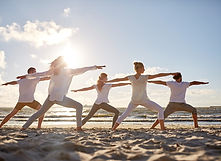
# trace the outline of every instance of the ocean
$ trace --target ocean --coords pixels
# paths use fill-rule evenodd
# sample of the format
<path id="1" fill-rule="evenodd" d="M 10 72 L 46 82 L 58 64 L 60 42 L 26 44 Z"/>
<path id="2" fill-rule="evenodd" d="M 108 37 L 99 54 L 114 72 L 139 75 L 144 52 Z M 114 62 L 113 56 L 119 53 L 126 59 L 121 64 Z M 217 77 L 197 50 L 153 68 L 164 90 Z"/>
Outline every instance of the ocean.
<path id="1" fill-rule="evenodd" d="M 71 125 L 75 126 L 76 124 L 75 109 L 71 108 L 67 108 L 59 106 L 53 106 L 46 114 L 42 125 L 44 128 L 44 125 Z M 210 107 L 197 107 L 199 125 L 221 125 L 221 106 L 212 106 Z M 137 107 L 131 114 L 131 115 L 124 120 L 123 124 L 143 124 L 149 126 L 155 121 L 157 117 L 157 113 L 149 110 L 143 107 Z M 192 117 L 191 113 L 183 112 L 176 112 L 168 117 L 165 121 L 165 124 L 193 124 Z M 11 125 L 22 126 L 25 122 L 25 121 L 36 111 L 28 107 L 24 107 L 21 111 L 16 114 L 13 118 L 6 123 L 6 125 Z M 100 109 L 89 121 L 88 124 L 97 122 L 110 124 L 112 122 L 112 118 L 113 114 Z M 5 116 L 14 108 L 10 107 L 0 107 L 0 121 L 2 121 Z M 90 110 L 91 106 L 85 106 L 83 110 L 83 119 L 87 115 Z M 121 113 L 126 109 L 122 107 L 119 107 L 118 109 Z M 37 120 L 33 123 L 37 125 Z"/>

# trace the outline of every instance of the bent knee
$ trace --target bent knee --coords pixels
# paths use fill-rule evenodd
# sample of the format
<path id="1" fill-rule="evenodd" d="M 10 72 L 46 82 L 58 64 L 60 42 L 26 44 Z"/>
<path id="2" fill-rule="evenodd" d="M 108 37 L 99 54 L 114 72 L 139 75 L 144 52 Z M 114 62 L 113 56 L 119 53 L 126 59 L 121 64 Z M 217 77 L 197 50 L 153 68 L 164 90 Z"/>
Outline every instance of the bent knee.
<path id="1" fill-rule="evenodd" d="M 117 110 L 113 113 L 115 113 L 115 115 L 119 115 L 120 114 L 119 110 Z"/>
<path id="2" fill-rule="evenodd" d="M 76 107 L 78 110 L 83 110 L 83 105 L 79 103 Z"/>
<path id="3" fill-rule="evenodd" d="M 192 114 L 197 114 L 197 109 L 195 107 L 192 112 Z"/>

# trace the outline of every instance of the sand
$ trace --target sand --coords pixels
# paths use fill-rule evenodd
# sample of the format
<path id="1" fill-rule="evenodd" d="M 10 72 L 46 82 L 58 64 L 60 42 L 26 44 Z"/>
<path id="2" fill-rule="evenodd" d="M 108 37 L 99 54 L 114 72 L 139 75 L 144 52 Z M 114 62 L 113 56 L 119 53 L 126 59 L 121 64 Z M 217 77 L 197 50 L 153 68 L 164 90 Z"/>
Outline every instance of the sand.
<path id="1" fill-rule="evenodd" d="M 85 131 L 80 133 L 76 132 L 74 128 L 66 127 L 49 127 L 38 130 L 32 128 L 22 132 L 20 132 L 18 127 L 5 127 L 0 130 L 0 161 L 58 161 L 80 160 L 84 161 L 91 160 L 95 161 L 110 160 L 136 160 L 159 161 L 196 161 L 217 161 L 221 160 L 221 128 L 218 126 L 204 126 L 195 130 L 190 126 L 171 126 L 165 131 L 161 131 L 158 129 L 151 130 L 147 128 L 142 128 L 141 125 L 131 126 L 134 128 L 128 128 L 132 125 L 122 126 L 114 132 L 107 128 L 108 126 L 100 128 L 99 124 L 95 124 L 93 128 L 86 126 Z"/>

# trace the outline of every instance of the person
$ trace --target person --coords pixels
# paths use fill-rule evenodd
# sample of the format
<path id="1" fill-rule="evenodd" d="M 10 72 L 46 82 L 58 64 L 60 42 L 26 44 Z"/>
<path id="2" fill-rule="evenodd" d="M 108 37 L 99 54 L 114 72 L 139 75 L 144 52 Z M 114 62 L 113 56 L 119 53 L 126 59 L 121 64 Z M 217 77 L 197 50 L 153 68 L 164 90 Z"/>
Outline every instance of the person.
<path id="1" fill-rule="evenodd" d="M 161 81 L 147 81 L 150 83 L 158 84 L 167 86 L 169 87 L 171 92 L 169 104 L 167 106 L 164 112 L 164 118 L 166 118 L 171 114 L 178 111 L 185 111 L 191 113 L 192 113 L 192 115 L 194 123 L 194 127 L 197 128 L 198 126 L 197 116 L 197 112 L 196 108 L 195 108 L 190 105 L 186 103 L 185 98 L 186 91 L 188 87 L 195 85 L 207 84 L 210 82 L 198 82 L 200 81 L 184 82 L 182 81 L 182 77 L 181 73 L 178 73 L 172 78 L 176 81 L 167 81 L 169 82 Z M 157 119 L 154 124 L 153 124 L 151 128 L 155 128 L 155 126 L 157 126 L 159 122 Z"/>
<path id="2" fill-rule="evenodd" d="M 72 92 L 86 91 L 94 89 L 96 89 L 97 93 L 97 98 L 89 113 L 82 121 L 82 126 L 92 117 L 93 117 L 96 112 L 100 109 L 102 109 L 112 113 L 114 113 L 114 115 L 112 123 L 112 127 L 113 127 L 118 117 L 119 113 L 119 111 L 115 108 L 107 103 L 109 103 L 109 101 L 108 96 L 109 92 L 112 87 L 116 87 L 128 85 L 131 83 L 124 83 L 114 84 L 110 84 L 104 83 L 108 80 L 107 75 L 106 73 L 101 73 L 97 82 L 97 84 L 90 87 L 80 89 L 76 90 L 72 90 Z"/>
<path id="3" fill-rule="evenodd" d="M 20 111 L 23 107 L 27 106 L 32 108 L 36 110 L 39 110 L 41 106 L 41 104 L 37 101 L 34 99 L 34 95 L 36 87 L 40 80 L 41 81 L 48 80 L 51 78 L 49 77 L 41 78 L 37 77 L 34 79 L 21 79 L 17 81 L 13 81 L 2 84 L 3 85 L 5 86 L 10 85 L 14 85 L 18 84 L 19 86 L 19 98 L 17 103 L 13 110 L 4 118 L 0 125 L 0 128 L 6 123 Z M 31 74 L 36 73 L 36 69 L 34 67 L 30 67 L 27 71 L 28 74 Z M 41 127 L 42 121 L 44 117 L 44 115 L 43 115 L 39 118 L 38 123 L 38 129 L 42 128 Z"/>
<path id="4" fill-rule="evenodd" d="M 141 75 L 144 73 L 145 69 L 143 63 L 139 62 L 134 62 L 134 68 L 136 72 L 136 74 L 134 75 L 130 75 L 123 78 L 119 78 L 108 81 L 106 82 L 114 82 L 125 81 L 129 80 L 131 82 L 132 90 L 132 97 L 131 101 L 128 106 L 126 110 L 117 120 L 112 130 L 116 130 L 116 129 L 120 124 L 132 111 L 134 109 L 139 105 L 141 105 L 154 111 L 157 111 L 158 113 L 158 119 L 160 123 L 161 127 L 161 130 L 165 130 L 164 123 L 164 119 L 163 108 L 156 103 L 150 100 L 147 95 L 146 90 L 147 81 L 150 79 L 154 79 L 154 78 L 167 76 L 171 75 L 175 75 L 177 73 L 161 73 L 153 75 Z"/>
<path id="5" fill-rule="evenodd" d="M 37 73 L 30 75 L 19 76 L 18 78 L 21 78 L 26 77 L 30 78 L 38 76 L 45 76 L 50 75 L 51 79 L 49 85 L 48 93 L 49 93 L 47 98 L 41 108 L 41 109 L 31 116 L 27 122 L 23 125 L 21 130 L 25 130 L 26 129 L 31 125 L 34 120 L 38 118 L 44 114 L 49 110 L 52 105 L 57 104 L 66 107 L 75 108 L 76 110 L 76 118 L 77 126 L 76 130 L 78 131 L 82 131 L 81 127 L 82 125 L 81 119 L 82 117 L 82 108 L 83 108 L 82 104 L 78 102 L 67 97 L 66 96 L 73 77 L 77 75 L 82 74 L 90 70 L 102 69 L 102 68 L 106 66 L 94 66 L 81 68 L 73 69 L 67 68 L 67 64 L 65 63 L 64 58 L 60 56 L 52 62 L 49 70 L 45 72 Z"/>

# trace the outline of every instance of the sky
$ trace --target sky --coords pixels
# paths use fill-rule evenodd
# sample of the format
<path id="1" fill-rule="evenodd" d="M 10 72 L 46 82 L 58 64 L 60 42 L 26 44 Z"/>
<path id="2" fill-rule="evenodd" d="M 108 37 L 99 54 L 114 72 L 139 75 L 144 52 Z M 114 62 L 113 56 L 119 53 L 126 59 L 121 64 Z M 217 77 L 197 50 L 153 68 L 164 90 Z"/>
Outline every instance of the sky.
<path id="1" fill-rule="evenodd" d="M 133 61 L 140 61 L 145 64 L 146 74 L 154 74 L 162 72 L 182 72 L 184 81 L 209 81 L 210 85 L 205 85 L 190 87 L 187 92 L 186 99 L 188 103 L 198 107 L 221 105 L 221 76 L 220 72 L 221 52 L 221 1 L 217 0 L 122 0 L 87 0 L 83 1 L 69 0 L 62 1 L 58 0 L 40 0 L 36 1 L 32 0 L 8 0 L 6 1 L 0 0 L 0 83 L 15 80 L 17 75 L 26 74 L 27 69 L 32 66 L 37 68 L 37 71 L 45 71 L 49 68 L 49 63 L 58 56 L 65 56 L 68 63 L 71 68 L 75 68 L 96 65 L 106 65 L 107 67 L 101 71 L 90 71 L 82 75 L 74 77 L 70 89 L 76 89 L 93 85 L 101 72 L 107 72 L 109 79 L 123 77 L 134 73 L 133 66 Z M 120 107 L 126 107 L 130 100 L 131 96 L 131 86 L 111 88 L 109 99 L 112 105 Z M 168 87 L 158 85 L 148 84 L 147 89 L 149 98 L 164 107 L 168 104 L 170 92 Z M 0 86 L 0 107 L 13 107 L 18 99 L 18 85 L 13 86 Z M 96 97 L 96 90 L 76 93 L 69 92 L 68 96 L 80 102 L 84 105 L 89 105 L 93 104 Z M 35 95 L 36 100 L 43 103 L 47 96 L 48 81 L 38 83 Z M 167 81 L 173 80 L 170 76 L 161 79 Z"/>

